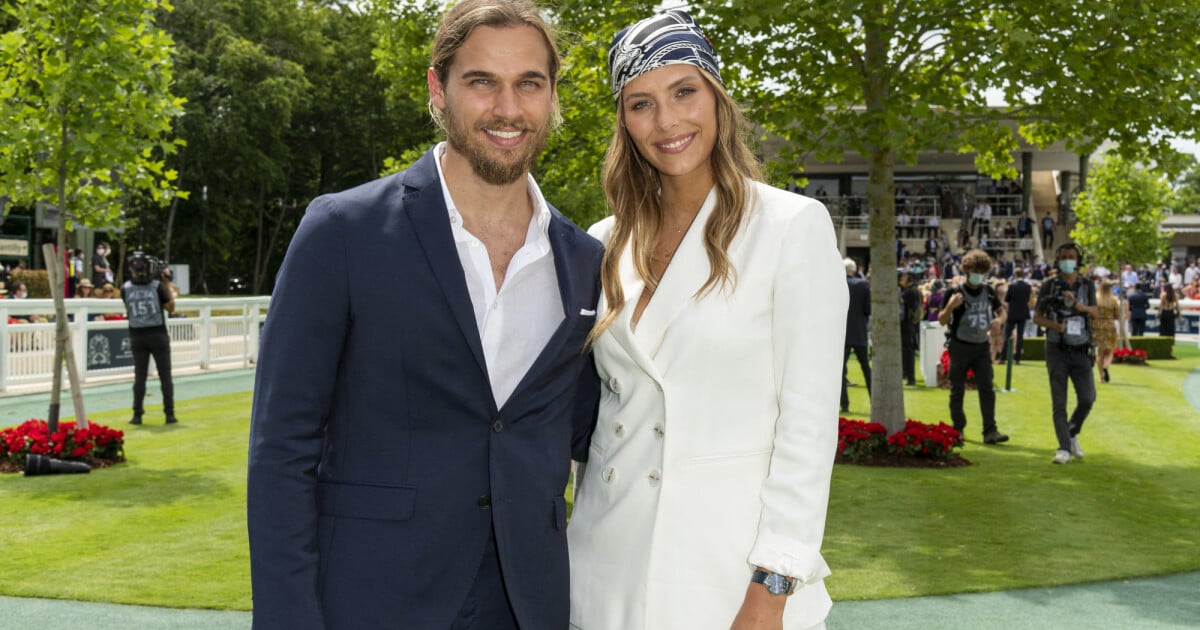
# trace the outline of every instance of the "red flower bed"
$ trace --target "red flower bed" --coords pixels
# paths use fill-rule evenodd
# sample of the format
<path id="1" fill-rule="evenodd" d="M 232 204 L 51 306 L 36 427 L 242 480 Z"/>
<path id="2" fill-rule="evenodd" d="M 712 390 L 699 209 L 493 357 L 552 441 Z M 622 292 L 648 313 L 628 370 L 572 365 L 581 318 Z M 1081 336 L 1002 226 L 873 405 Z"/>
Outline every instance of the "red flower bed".
<path id="1" fill-rule="evenodd" d="M 1147 364 L 1147 351 L 1138 349 L 1129 349 L 1119 348 L 1113 351 L 1113 361 L 1116 363 L 1125 363 L 1143 365 Z"/>
<path id="2" fill-rule="evenodd" d="M 837 462 L 897 466 L 956 466 L 969 465 L 953 450 L 963 445 L 962 435 L 947 423 L 927 424 L 908 419 L 904 430 L 887 437 L 885 427 L 878 423 L 839 418 L 839 434 Z"/>
<path id="3" fill-rule="evenodd" d="M 937 384 L 940 389 L 950 389 L 949 373 L 950 359 L 948 350 L 943 350 L 936 373 Z M 976 389 L 974 369 L 967 369 L 965 389 Z"/>
<path id="4" fill-rule="evenodd" d="M 87 428 L 77 429 L 73 422 L 60 424 L 57 430 L 52 435 L 45 420 L 31 419 L 18 426 L 0 430 L 0 472 L 15 472 L 23 470 L 26 456 L 31 453 L 68 461 L 82 461 L 97 468 L 124 461 L 123 432 L 92 423 Z"/>

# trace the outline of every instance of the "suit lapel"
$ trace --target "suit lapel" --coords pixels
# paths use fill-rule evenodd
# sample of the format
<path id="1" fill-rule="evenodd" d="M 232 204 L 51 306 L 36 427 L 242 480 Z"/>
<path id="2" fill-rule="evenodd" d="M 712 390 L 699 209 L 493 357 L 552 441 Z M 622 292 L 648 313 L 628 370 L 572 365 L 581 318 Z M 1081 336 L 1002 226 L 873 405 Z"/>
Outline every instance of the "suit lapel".
<path id="1" fill-rule="evenodd" d="M 433 275 L 438 283 L 472 353 L 486 376 L 487 371 L 478 328 L 464 273 L 450 227 L 447 211 L 432 149 L 405 172 L 403 206 L 411 221 L 416 235 L 430 265 Z"/>
<path id="2" fill-rule="evenodd" d="M 619 264 L 619 274 L 626 301 L 624 306 L 613 323 L 606 332 L 645 373 L 656 380 L 661 381 L 661 376 L 652 358 L 638 341 L 631 329 L 632 314 L 645 285 L 636 272 L 633 262 L 631 246 L 625 246 Z M 607 309 L 607 304 L 602 293 L 600 308 Z"/>
<path id="3" fill-rule="evenodd" d="M 642 314 L 633 337 L 650 358 L 654 358 L 660 349 L 670 324 L 704 284 L 711 272 L 703 242 L 704 227 L 715 205 L 716 198 L 715 187 L 707 197 L 676 251 L 654 294 Z M 631 312 L 642 291 L 627 293 L 629 303 L 626 310 Z"/>

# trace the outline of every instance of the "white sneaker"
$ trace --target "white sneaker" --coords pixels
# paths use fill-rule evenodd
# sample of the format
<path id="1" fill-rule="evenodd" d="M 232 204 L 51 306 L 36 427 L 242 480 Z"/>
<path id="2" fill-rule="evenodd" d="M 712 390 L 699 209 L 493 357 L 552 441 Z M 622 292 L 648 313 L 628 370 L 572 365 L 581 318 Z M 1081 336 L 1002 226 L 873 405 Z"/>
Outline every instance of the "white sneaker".
<path id="1" fill-rule="evenodd" d="M 1078 459 L 1082 459 L 1084 457 L 1084 453 L 1077 437 L 1071 437 L 1070 445 L 1071 447 L 1070 452 L 1073 457 Z"/>
<path id="2" fill-rule="evenodd" d="M 1058 450 L 1052 460 L 1052 463 L 1057 464 L 1066 464 L 1070 462 L 1072 457 L 1071 452 L 1064 450 Z"/>

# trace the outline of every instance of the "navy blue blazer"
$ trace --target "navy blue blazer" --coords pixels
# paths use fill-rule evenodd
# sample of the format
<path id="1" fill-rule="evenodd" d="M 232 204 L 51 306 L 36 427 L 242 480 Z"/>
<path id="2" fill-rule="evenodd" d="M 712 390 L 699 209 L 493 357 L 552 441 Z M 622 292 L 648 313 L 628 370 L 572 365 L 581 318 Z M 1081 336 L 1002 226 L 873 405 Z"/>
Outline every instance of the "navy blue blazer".
<path id="1" fill-rule="evenodd" d="M 462 608 L 493 527 L 509 596 L 522 629 L 564 629 L 569 621 L 569 580 L 564 491 L 571 459 L 585 460 L 599 393 L 593 360 L 581 350 L 595 319 L 602 246 L 553 209 L 549 232 L 565 318 L 509 400 L 498 410 L 491 392 L 476 322 L 432 153 L 428 153 L 406 171 L 312 201 L 292 241 L 279 274 L 261 339 L 251 425 L 247 497 L 255 628 L 446 629 Z"/>

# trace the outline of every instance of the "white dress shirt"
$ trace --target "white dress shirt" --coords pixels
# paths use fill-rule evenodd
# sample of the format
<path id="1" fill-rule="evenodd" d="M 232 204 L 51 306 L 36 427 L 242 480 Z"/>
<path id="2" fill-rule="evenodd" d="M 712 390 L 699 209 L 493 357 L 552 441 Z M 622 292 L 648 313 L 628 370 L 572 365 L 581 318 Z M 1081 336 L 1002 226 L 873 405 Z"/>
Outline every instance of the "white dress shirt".
<path id="1" fill-rule="evenodd" d="M 485 244 L 463 227 L 463 219 L 447 188 L 441 162 L 446 150 L 446 143 L 442 142 L 435 149 L 436 163 L 453 235 L 474 311 L 493 395 L 498 408 L 503 406 L 535 361 L 565 316 L 548 233 L 551 216 L 549 208 L 532 175 L 528 176 L 528 189 L 534 208 L 524 244 L 513 256 L 500 289 L 496 289 L 490 258 Z"/>

